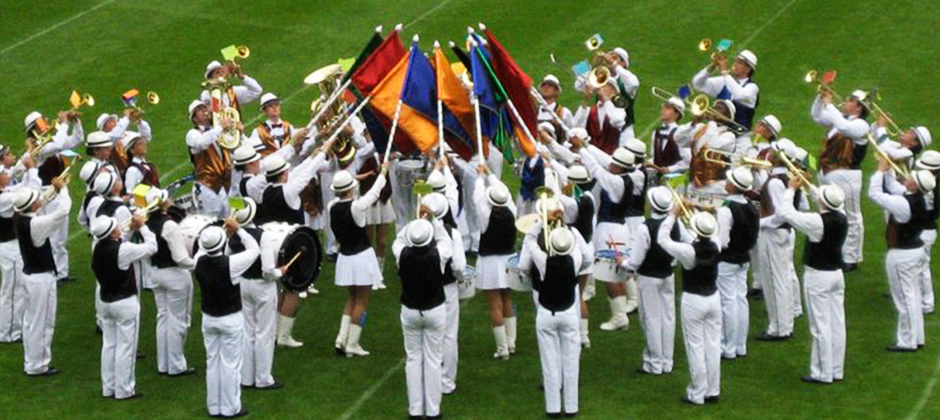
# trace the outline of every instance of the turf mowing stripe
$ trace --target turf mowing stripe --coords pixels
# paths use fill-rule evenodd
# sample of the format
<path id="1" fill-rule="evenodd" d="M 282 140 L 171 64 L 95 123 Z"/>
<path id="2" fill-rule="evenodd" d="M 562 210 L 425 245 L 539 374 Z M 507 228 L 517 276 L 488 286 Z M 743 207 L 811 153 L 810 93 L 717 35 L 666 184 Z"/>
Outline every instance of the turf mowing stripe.
<path id="1" fill-rule="evenodd" d="M 925 387 L 922 395 L 915 405 L 912 411 L 905 419 L 908 420 L 916 420 L 930 398 L 932 391 L 940 377 L 940 357 L 938 357 L 935 367 L 931 376 Z"/>
<path id="2" fill-rule="evenodd" d="M 357 413 L 362 406 L 382 387 L 387 380 L 403 367 L 406 359 L 403 357 L 393 366 L 384 373 L 382 377 L 366 390 L 355 403 L 346 410 L 337 420 L 347 420 Z"/>
<path id="3" fill-rule="evenodd" d="M 799 0 L 791 0 L 790 2 L 781 8 L 781 9 L 762 25 L 744 41 L 740 44 L 742 49 L 754 39 L 767 27 L 775 21 L 787 10 Z"/>
<path id="4" fill-rule="evenodd" d="M 433 14 L 454 0 L 445 0 L 436 6 L 422 14 L 412 21 L 404 25 L 403 27 L 406 28 L 415 24 L 421 21 L 427 17 Z"/>
<path id="5" fill-rule="evenodd" d="M 72 16 L 62 21 L 57 23 L 52 26 L 26 38 L 7 47 L 0 51 L 0 55 L 2 55 L 50 32 L 75 20 L 85 15 L 117 1 L 118 0 L 108 0 L 89 9 Z"/>

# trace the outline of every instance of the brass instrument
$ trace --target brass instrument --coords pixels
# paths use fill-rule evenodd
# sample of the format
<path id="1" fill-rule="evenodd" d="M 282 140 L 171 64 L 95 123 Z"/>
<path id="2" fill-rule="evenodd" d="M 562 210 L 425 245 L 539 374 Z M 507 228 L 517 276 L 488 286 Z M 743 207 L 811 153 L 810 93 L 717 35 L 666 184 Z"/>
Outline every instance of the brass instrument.
<path id="1" fill-rule="evenodd" d="M 125 103 L 129 104 L 128 108 L 132 110 L 129 116 L 131 120 L 139 122 L 142 115 L 145 114 L 144 106 L 138 105 L 135 99 L 129 101 L 125 99 Z M 160 103 L 160 97 L 155 91 L 148 91 L 145 96 L 146 102 L 152 105 L 156 105 Z M 135 98 L 138 93 L 138 89 L 133 89 L 125 93 L 122 97 L 123 98 Z"/>
<path id="2" fill-rule="evenodd" d="M 773 166 L 770 161 L 746 157 L 747 156 L 736 156 L 731 153 L 713 149 L 706 149 L 703 156 L 704 160 L 710 162 L 730 167 L 733 166 L 747 166 L 759 169 L 769 169 Z"/>
<path id="3" fill-rule="evenodd" d="M 78 90 L 73 90 L 70 96 L 70 103 L 73 107 L 67 112 L 74 112 L 83 106 L 94 107 L 95 103 L 95 100 L 93 96 L 87 93 L 83 94 L 79 94 Z"/>
<path id="4" fill-rule="evenodd" d="M 597 90 L 608 84 L 608 83 L 612 76 L 611 70 L 605 66 L 594 66 L 588 76 L 588 85 L 593 89 Z M 611 98 L 611 102 L 617 107 L 622 108 L 626 106 L 626 101 L 619 92 L 619 88 L 615 86 L 614 88 L 617 93 Z"/>
<path id="5" fill-rule="evenodd" d="M 690 112 L 697 117 L 703 116 L 711 117 L 715 122 L 720 122 L 736 133 L 740 134 L 748 131 L 747 128 L 738 123 L 731 118 L 729 118 L 718 112 L 714 109 L 708 96 L 704 94 L 698 94 L 690 101 L 686 100 L 690 105 Z"/>
<path id="6" fill-rule="evenodd" d="M 235 57 L 242 59 L 247 59 L 250 55 L 250 48 L 244 45 L 242 45 L 237 47 L 237 56 Z"/>
<path id="7" fill-rule="evenodd" d="M 886 161 L 894 172 L 905 177 L 909 176 L 909 172 L 906 167 L 897 164 L 877 142 L 870 132 L 867 135 L 867 139 L 870 145 L 872 145 L 874 149 L 880 157 Z"/>
<path id="8" fill-rule="evenodd" d="M 698 116 L 704 114 L 708 109 L 710 101 L 706 95 L 702 94 L 697 95 L 691 99 L 685 98 L 681 98 L 664 89 L 654 86 L 652 86 L 651 91 L 653 96 L 665 102 L 672 98 L 680 99 L 685 102 L 693 115 Z"/>
<path id="9" fill-rule="evenodd" d="M 162 200 L 158 200 L 134 212 L 134 216 L 141 216 L 145 221 L 149 218 L 149 213 L 158 208 L 163 202 Z M 122 232 L 126 232 L 130 231 L 130 227 L 133 219 L 131 218 L 123 221 L 120 226 Z"/>
<path id="10" fill-rule="evenodd" d="M 793 163 L 783 150 L 775 150 L 778 156 L 784 163 L 787 167 L 791 177 L 799 177 L 804 185 L 800 188 L 809 193 L 815 193 L 818 188 L 805 177 L 804 172 Z"/>
<path id="11" fill-rule="evenodd" d="M 817 91 L 821 94 L 824 92 L 829 92 L 834 99 L 834 105 L 841 109 L 843 96 L 839 95 L 831 86 L 831 81 L 824 81 L 825 77 L 820 78 L 817 70 L 809 70 L 804 77 L 804 82 L 817 85 Z M 836 72 L 832 71 L 831 73 L 834 80 Z M 836 99 L 840 102 L 835 102 Z"/>
<path id="12" fill-rule="evenodd" d="M 231 120 L 233 123 L 232 127 L 223 131 L 217 140 L 217 144 L 221 147 L 226 149 L 233 150 L 240 146 L 242 133 L 238 126 L 240 119 L 240 112 L 235 108 L 231 106 L 222 108 L 221 105 L 218 107 L 213 106 L 212 113 L 212 118 L 213 126 L 219 126 L 223 120 Z M 214 104 L 222 104 L 223 91 L 228 86 L 224 83 L 211 83 L 210 90 L 211 102 Z"/>
<path id="13" fill-rule="evenodd" d="M 544 241 L 547 252 L 551 257 L 554 253 L 549 241 L 549 236 L 552 228 L 550 225 L 548 217 L 548 199 L 553 196 L 553 192 L 545 186 L 539 187 L 535 191 L 539 198 L 539 200 L 542 204 L 540 212 L 542 223 Z"/>
<path id="14" fill-rule="evenodd" d="M 876 97 L 879 101 L 881 98 L 879 91 L 873 91 L 868 94 L 866 101 L 864 101 L 866 106 L 874 113 L 876 118 L 884 118 L 887 123 L 886 130 L 889 136 L 897 137 L 903 134 L 904 130 L 902 130 L 891 116 L 883 108 L 879 106 L 875 99 Z"/>
<path id="15" fill-rule="evenodd" d="M 40 134 L 36 131 L 32 132 L 36 140 L 27 140 L 27 144 L 33 143 L 28 153 L 33 160 L 38 162 L 41 157 L 43 148 L 48 144 L 52 142 L 54 133 L 54 127 L 43 134 Z"/>
<path id="16" fill-rule="evenodd" d="M 346 110 L 343 103 L 337 100 L 345 89 L 345 85 L 340 86 L 340 81 L 343 75 L 342 66 L 338 64 L 332 64 L 320 68 L 310 74 L 304 79 L 304 83 L 310 85 L 316 84 L 322 95 L 311 103 L 311 112 L 316 113 L 308 125 L 308 129 L 316 125 L 321 133 L 333 131 L 333 127 L 345 116 Z M 340 137 L 332 144 L 331 150 L 342 165 L 355 157 L 357 150 L 356 145 L 347 137 Z M 322 118 L 327 114 L 329 118 Z"/>
<path id="17" fill-rule="evenodd" d="M 684 201 L 684 197 L 678 193 L 671 183 L 667 181 L 663 183 L 669 190 L 672 194 L 674 199 L 675 205 L 678 206 L 682 213 L 681 218 L 682 222 L 687 226 L 689 225 L 691 219 L 694 214 L 686 205 Z"/>
<path id="18" fill-rule="evenodd" d="M 721 40 L 714 52 L 713 50 L 710 55 L 711 65 L 717 67 L 718 60 L 727 56 L 727 51 L 730 46 L 730 40 Z M 706 53 L 711 50 L 714 44 L 710 38 L 703 38 L 698 44 L 698 50 Z M 727 42 L 727 48 L 722 46 Z"/>
<path id="19" fill-rule="evenodd" d="M 73 161 L 69 163 L 55 179 L 61 180 L 64 184 L 63 189 L 66 189 L 71 180 L 71 175 L 69 172 L 74 165 L 81 160 L 81 155 L 76 155 Z M 47 186 L 43 191 L 42 199 L 45 203 L 56 198 L 60 191 L 51 186 Z"/>

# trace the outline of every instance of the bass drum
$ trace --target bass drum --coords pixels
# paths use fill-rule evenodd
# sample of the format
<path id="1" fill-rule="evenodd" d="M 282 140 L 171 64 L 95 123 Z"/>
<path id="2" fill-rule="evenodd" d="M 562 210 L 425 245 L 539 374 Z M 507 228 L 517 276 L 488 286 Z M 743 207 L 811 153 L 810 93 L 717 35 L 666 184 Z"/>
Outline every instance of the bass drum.
<path id="1" fill-rule="evenodd" d="M 394 166 L 392 184 L 394 189 L 393 193 L 398 199 L 392 201 L 396 215 L 396 220 L 400 223 L 404 221 L 402 225 L 407 224 L 407 221 L 414 220 L 417 204 L 415 195 L 412 192 L 412 188 L 416 181 L 421 180 L 426 180 L 432 167 L 423 159 L 400 159 Z"/>
<path id="2" fill-rule="evenodd" d="M 287 290 L 298 293 L 305 291 L 317 280 L 321 267 L 323 253 L 319 239 L 315 231 L 306 226 L 274 222 L 260 226 L 264 231 L 261 248 L 263 252 L 275 252 L 274 259 L 278 268 L 290 264 L 287 271 L 279 280 L 282 286 Z"/>
<path id="3" fill-rule="evenodd" d="M 198 238 L 201 231 L 206 227 L 215 224 L 219 224 L 222 222 L 217 218 L 212 216 L 196 214 L 191 214 L 186 216 L 178 223 L 187 249 L 192 257 L 198 250 Z"/>

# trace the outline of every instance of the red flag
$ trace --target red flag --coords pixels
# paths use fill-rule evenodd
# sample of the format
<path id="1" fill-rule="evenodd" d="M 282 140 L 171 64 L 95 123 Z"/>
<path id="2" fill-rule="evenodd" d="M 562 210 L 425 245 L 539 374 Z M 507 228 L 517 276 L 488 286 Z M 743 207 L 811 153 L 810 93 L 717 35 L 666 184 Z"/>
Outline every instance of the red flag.
<path id="1" fill-rule="evenodd" d="M 499 41 L 495 37 L 490 30 L 486 28 L 485 33 L 488 43 L 493 70 L 509 98 L 513 103 L 525 125 L 533 136 L 537 136 L 537 115 L 531 95 L 532 80 L 515 62 Z M 534 145 L 523 135 L 519 140 L 524 152 L 529 156 L 533 156 L 535 151 Z"/>
<path id="2" fill-rule="evenodd" d="M 398 31 L 394 30 L 387 36 L 383 42 L 352 75 L 352 82 L 358 90 L 364 96 L 370 96 L 373 90 L 386 75 L 390 71 L 397 65 L 405 55 L 406 51 L 401 42 Z"/>

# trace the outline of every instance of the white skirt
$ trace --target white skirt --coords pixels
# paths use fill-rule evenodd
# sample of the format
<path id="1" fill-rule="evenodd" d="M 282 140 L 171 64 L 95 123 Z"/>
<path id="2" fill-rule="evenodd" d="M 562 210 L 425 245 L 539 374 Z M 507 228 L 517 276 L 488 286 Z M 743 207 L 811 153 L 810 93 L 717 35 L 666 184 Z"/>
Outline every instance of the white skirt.
<path id="1" fill-rule="evenodd" d="M 612 241 L 621 244 L 628 244 L 630 239 L 630 232 L 628 227 L 624 224 L 605 222 L 597 223 L 592 239 L 593 245 L 595 251 L 615 249 L 608 244 Z M 623 252 L 625 250 L 624 245 L 619 245 L 615 248 Z"/>
<path id="2" fill-rule="evenodd" d="M 482 290 L 504 289 L 509 288 L 507 278 L 508 260 L 514 255 L 491 255 L 489 256 L 481 256 L 477 259 L 476 272 L 476 288 Z"/>
<path id="3" fill-rule="evenodd" d="M 395 213 L 391 204 L 391 199 L 384 204 L 380 201 L 378 201 L 368 208 L 365 212 L 365 222 L 366 226 L 385 224 L 389 224 L 395 220 Z"/>
<path id="4" fill-rule="evenodd" d="M 373 247 L 369 247 L 356 255 L 348 256 L 339 253 L 335 270 L 335 284 L 338 286 L 370 286 L 379 282 L 382 280 L 382 274 L 379 268 L 375 253 Z"/>

